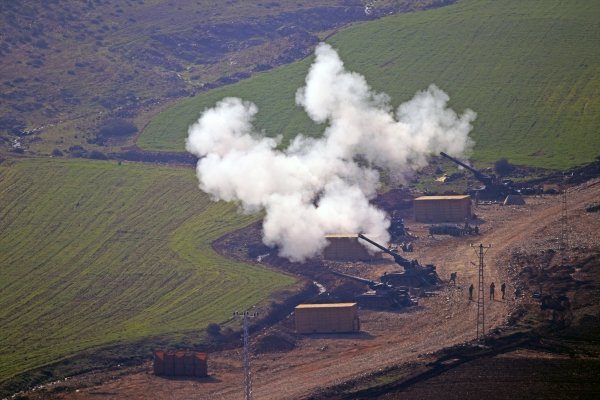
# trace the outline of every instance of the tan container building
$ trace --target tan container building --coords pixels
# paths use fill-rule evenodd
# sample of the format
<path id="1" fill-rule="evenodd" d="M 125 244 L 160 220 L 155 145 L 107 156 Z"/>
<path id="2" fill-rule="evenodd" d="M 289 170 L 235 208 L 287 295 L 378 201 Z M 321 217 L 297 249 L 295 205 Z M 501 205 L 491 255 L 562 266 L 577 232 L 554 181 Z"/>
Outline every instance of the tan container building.
<path id="1" fill-rule="evenodd" d="M 323 252 L 323 255 L 326 260 L 347 261 L 367 261 L 372 260 L 377 257 L 369 252 L 360 242 L 357 234 L 330 234 L 325 236 L 329 243 Z"/>
<path id="2" fill-rule="evenodd" d="M 332 304 L 300 304 L 295 309 L 295 319 L 296 329 L 298 333 L 341 333 L 356 332 L 360 331 L 360 324 L 357 303 L 334 303 Z"/>
<path id="3" fill-rule="evenodd" d="M 425 196 L 419 197 L 414 200 L 414 209 L 415 221 L 420 222 L 463 222 L 467 219 L 471 219 L 471 199 L 469 195 L 459 195 L 455 196 Z"/>

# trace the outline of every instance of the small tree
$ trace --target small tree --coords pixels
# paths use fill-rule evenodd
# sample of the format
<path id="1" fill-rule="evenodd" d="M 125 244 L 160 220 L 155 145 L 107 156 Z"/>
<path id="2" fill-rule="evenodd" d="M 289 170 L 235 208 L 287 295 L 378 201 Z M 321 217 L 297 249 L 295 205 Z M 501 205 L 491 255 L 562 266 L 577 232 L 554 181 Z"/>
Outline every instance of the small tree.
<path id="1" fill-rule="evenodd" d="M 213 323 L 211 323 L 207 326 L 206 331 L 210 336 L 220 336 L 221 330 L 221 328 L 219 324 Z"/>
<path id="2" fill-rule="evenodd" d="M 94 150 L 90 152 L 88 156 L 90 159 L 101 160 L 107 160 L 108 158 L 105 154 L 97 150 Z"/>
<path id="3" fill-rule="evenodd" d="M 97 135 L 99 138 L 122 137 L 130 136 L 138 131 L 137 127 L 131 122 L 120 118 L 112 118 L 105 121 L 100 128 Z"/>

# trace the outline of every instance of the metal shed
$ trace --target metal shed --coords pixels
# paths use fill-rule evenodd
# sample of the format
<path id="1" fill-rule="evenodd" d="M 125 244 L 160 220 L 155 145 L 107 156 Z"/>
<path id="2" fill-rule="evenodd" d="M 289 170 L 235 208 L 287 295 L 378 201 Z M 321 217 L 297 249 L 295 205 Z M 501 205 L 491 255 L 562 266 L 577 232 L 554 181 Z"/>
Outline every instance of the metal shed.
<path id="1" fill-rule="evenodd" d="M 471 199 L 469 195 L 457 195 L 453 196 L 423 196 L 419 197 L 414 200 L 414 209 L 415 221 L 420 222 L 463 222 L 467 219 L 471 219 Z"/>
<path id="2" fill-rule="evenodd" d="M 358 315 L 358 308 L 357 303 L 333 303 L 331 304 L 300 304 L 295 309 L 295 319 L 296 329 L 298 333 L 339 333 L 356 332 L 360 331 L 360 323 Z"/>

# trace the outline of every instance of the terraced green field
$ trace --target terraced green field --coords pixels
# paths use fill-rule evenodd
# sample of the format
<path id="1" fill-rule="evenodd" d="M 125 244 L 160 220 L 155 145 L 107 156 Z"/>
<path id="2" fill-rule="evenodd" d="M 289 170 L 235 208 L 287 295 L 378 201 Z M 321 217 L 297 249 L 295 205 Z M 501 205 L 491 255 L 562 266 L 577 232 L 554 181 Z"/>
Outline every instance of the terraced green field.
<path id="1" fill-rule="evenodd" d="M 363 74 L 375 89 L 390 94 L 395 105 L 412 97 L 415 92 L 435 83 L 450 95 L 452 107 L 458 111 L 471 108 L 479 114 L 472 135 L 477 143 L 473 160 L 488 164 L 500 158 L 507 158 L 515 164 L 555 168 L 563 168 L 591 161 L 600 154 L 600 96 L 600 2 L 581 0 L 568 1 L 464 0 L 454 5 L 433 10 L 393 16 L 377 21 L 356 25 L 332 37 L 329 42 L 338 49 L 348 68 Z M 306 60 L 234 85 L 218 89 L 189 99 L 159 115 L 144 131 L 138 143 L 142 148 L 183 150 L 188 127 L 204 109 L 223 97 L 233 95 L 255 102 L 259 107 L 257 126 L 270 135 L 283 134 L 288 138 L 300 132 L 318 135 L 322 129 L 312 123 L 294 103 L 294 91 L 301 86 L 311 60 Z"/>
<path id="2" fill-rule="evenodd" d="M 236 263 L 221 257 L 212 250 L 210 243 L 223 234 L 252 222 L 256 217 L 238 215 L 233 204 L 213 203 L 198 189 L 193 170 L 102 162 L 50 160 L 5 161 L 0 168 L 0 382 L 20 372 L 44 365 L 86 349 L 153 336 L 203 330 L 208 323 L 226 321 L 234 310 L 242 310 L 263 300 L 271 293 L 293 284 L 294 278 L 260 267 Z"/>

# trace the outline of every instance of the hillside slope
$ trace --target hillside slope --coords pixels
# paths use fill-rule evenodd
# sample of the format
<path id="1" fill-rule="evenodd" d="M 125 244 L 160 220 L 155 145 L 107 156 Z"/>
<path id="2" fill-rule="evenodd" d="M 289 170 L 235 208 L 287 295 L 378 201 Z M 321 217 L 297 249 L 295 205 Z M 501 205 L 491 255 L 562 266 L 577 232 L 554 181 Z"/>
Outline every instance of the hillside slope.
<path id="1" fill-rule="evenodd" d="M 514 0 L 502 2 L 465 0 L 450 6 L 428 11 L 393 16 L 353 26 L 327 40 L 337 48 L 349 69 L 363 74 L 374 89 L 388 93 L 396 105 L 412 97 L 415 92 L 435 83 L 450 95 L 452 107 L 459 111 L 470 108 L 479 113 L 472 136 L 476 142 L 474 160 L 489 163 L 504 157 L 517 164 L 556 168 L 563 168 L 591 161 L 600 154 L 600 136 L 597 132 L 600 119 L 600 49 L 600 2 L 578 1 L 569 2 L 553 1 L 522 2 Z M 222 97 L 234 95 L 255 102 L 259 108 L 257 126 L 271 135 L 284 134 L 288 139 L 299 133 L 319 134 L 323 128 L 313 124 L 294 103 L 294 93 L 303 81 L 310 59 L 247 80 L 188 99 L 158 116 L 143 133 L 138 143 L 145 148 L 183 150 L 187 129 L 201 111 Z"/>
<path id="2" fill-rule="evenodd" d="M 262 71 L 303 58 L 310 53 L 310 47 L 332 31 L 355 21 L 377 18 L 390 13 L 439 5 L 452 0 L 390 0 L 374 2 L 367 13 L 364 0 L 323 0 L 307 2 L 292 0 L 267 1 L 151 0 L 96 0 L 73 2 L 23 0 L 0 2 L 0 97 L 0 149 L 16 147 L 48 155 L 55 147 L 63 152 L 73 145 L 96 146 L 95 135 L 103 121 L 110 117 L 127 118 L 142 127 L 150 114 L 167 102 L 207 89 L 243 79 L 258 71 Z"/>
<path id="3" fill-rule="evenodd" d="M 259 267 L 237 263 L 220 257 L 212 249 L 209 243 L 226 232 L 250 223 L 255 217 L 237 215 L 234 205 L 210 202 L 207 196 L 199 191 L 192 171 L 173 168 L 160 168 L 138 165 L 95 162 L 42 160 L 20 160 L 11 165 L 0 165 L 0 221 L 0 322 L 0 382 L 17 373 L 41 366 L 86 349 L 153 336 L 191 331 L 200 332 L 210 323 L 228 320 L 233 310 L 242 310 L 258 303 L 272 293 L 294 283 L 293 278 Z"/>

